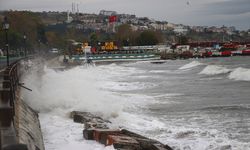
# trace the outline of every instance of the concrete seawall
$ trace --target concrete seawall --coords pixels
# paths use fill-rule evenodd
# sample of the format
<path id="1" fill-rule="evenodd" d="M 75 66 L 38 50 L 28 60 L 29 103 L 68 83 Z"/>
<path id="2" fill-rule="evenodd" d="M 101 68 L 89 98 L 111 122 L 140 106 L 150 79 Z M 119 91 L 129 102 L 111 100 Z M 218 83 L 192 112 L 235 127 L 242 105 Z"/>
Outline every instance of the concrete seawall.
<path id="1" fill-rule="evenodd" d="M 1 83 L 0 98 L 0 139 L 0 150 L 44 150 L 44 145 L 43 140 L 38 114 L 23 101 L 20 96 L 20 92 L 21 84 L 18 82 L 21 76 L 20 71 L 20 62 L 15 62 L 9 66 L 4 70 L 0 74 Z"/>
<path id="2" fill-rule="evenodd" d="M 17 101 L 16 99 L 16 109 L 15 122 L 16 120 L 15 126 L 16 124 L 18 142 L 21 143 L 26 144 L 29 150 L 44 150 L 43 136 L 42 135 L 39 118 L 38 113 L 36 112 L 30 107 L 19 97 Z"/>

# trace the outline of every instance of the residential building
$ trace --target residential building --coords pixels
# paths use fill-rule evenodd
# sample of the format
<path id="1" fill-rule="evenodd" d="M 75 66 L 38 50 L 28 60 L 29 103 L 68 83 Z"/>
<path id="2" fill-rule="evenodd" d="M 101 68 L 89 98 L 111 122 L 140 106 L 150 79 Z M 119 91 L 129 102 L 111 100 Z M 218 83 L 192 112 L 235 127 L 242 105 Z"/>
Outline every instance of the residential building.
<path id="1" fill-rule="evenodd" d="M 117 12 L 115 11 L 101 10 L 99 14 L 100 15 L 108 16 L 117 15 Z"/>

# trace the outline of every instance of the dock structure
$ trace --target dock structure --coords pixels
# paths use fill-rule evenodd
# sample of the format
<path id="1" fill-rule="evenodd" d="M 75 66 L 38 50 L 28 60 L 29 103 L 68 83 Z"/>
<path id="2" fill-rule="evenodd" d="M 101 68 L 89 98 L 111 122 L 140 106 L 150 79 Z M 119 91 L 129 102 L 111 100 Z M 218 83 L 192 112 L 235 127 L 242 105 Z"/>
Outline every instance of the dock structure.
<path id="1" fill-rule="evenodd" d="M 20 65 L 20 61 L 18 61 L 13 63 L 6 68 L 0 72 L 0 79 L 1 83 L 0 92 L 0 150 L 44 150 L 44 146 L 42 134 L 38 117 L 38 113 L 31 108 L 21 99 L 20 94 L 20 87 L 23 86 L 20 82 L 21 73 L 20 70 L 21 70 Z"/>
<path id="2" fill-rule="evenodd" d="M 171 150 L 173 149 L 169 146 L 164 144 L 156 140 L 151 139 L 133 132 L 125 129 L 118 129 L 110 128 L 111 124 L 111 122 L 88 112 L 73 111 L 72 113 L 71 111 L 71 117 L 73 120 L 75 122 L 84 124 L 83 135 L 83 137 L 87 140 L 94 140 L 106 146 L 113 145 L 115 149 L 124 150 Z"/>

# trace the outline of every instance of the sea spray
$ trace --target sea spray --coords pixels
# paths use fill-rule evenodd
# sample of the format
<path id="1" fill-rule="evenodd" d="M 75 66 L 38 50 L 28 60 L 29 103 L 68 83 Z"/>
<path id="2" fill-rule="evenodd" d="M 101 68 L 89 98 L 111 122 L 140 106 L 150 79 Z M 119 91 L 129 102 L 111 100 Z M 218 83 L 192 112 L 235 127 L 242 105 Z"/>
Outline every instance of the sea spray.
<path id="1" fill-rule="evenodd" d="M 232 79 L 242 81 L 250 81 L 250 69 L 245 69 L 247 68 L 238 67 L 240 68 L 237 68 L 230 73 L 228 77 L 230 78 L 228 79 Z"/>
<path id="2" fill-rule="evenodd" d="M 189 63 L 184 65 L 178 69 L 182 70 L 189 69 L 190 69 L 194 67 L 196 67 L 200 65 L 201 65 L 203 64 L 197 61 L 193 61 Z"/>
<path id="3" fill-rule="evenodd" d="M 60 73 L 50 69 L 45 69 L 42 77 L 38 77 L 32 81 L 26 80 L 30 82 L 41 80 L 41 87 L 43 87 L 43 81 L 54 83 L 54 77 L 49 80 L 45 80 L 43 75 L 50 74 L 57 74 L 62 80 L 72 80 L 69 75 L 81 71 L 85 72 L 78 75 L 87 80 L 85 85 L 89 82 L 93 84 L 88 88 L 83 87 L 82 93 L 88 93 L 88 90 L 93 90 L 115 98 L 112 103 L 122 105 L 120 111 L 113 111 L 116 115 L 112 115 L 112 111 L 104 112 L 107 116 L 115 116 L 108 119 L 115 125 L 121 126 L 151 138 L 159 140 L 175 149 L 190 149 L 197 150 L 204 149 L 208 150 L 221 149 L 250 149 L 249 138 L 249 108 L 235 108 L 223 109 L 219 108 L 205 109 L 201 108 L 220 105 L 227 105 L 244 106 L 249 105 L 249 86 L 246 82 L 229 80 L 231 74 L 237 71 L 237 67 L 244 67 L 249 66 L 249 59 L 233 57 L 228 62 L 228 58 L 203 59 L 198 61 L 204 63 L 200 66 L 184 71 L 160 72 L 162 71 L 150 72 L 153 70 L 164 70 L 169 69 L 178 70 L 179 66 L 184 66 L 187 61 L 169 61 L 169 63 L 158 65 L 153 65 L 147 62 L 143 63 L 116 64 L 106 65 L 88 68 L 81 68 L 77 67 L 67 71 L 61 77 Z M 74 124 L 71 119 L 56 114 L 60 113 L 63 114 L 72 108 L 59 107 L 61 108 L 48 111 L 44 113 L 40 113 L 41 124 L 45 137 L 46 149 L 50 150 L 73 149 L 84 149 L 88 150 L 99 149 L 106 149 L 103 147 L 94 142 L 84 140 L 82 136 L 82 125 Z M 217 76 L 196 74 L 198 70 L 206 69 L 206 64 L 214 64 L 230 71 Z M 221 77 L 221 80 L 208 80 L 206 84 L 199 79 Z M 74 88 L 70 88 L 72 95 L 80 93 L 76 92 Z M 148 88 L 147 86 L 140 88 L 141 85 L 145 85 L 156 85 Z M 54 137 L 63 137 L 53 141 Z M 138 78 L 138 76 L 142 76 L 147 78 Z M 151 80 L 151 78 L 155 79 L 156 76 L 158 80 Z M 81 78 L 73 76 L 73 79 Z M 86 101 L 77 101 L 77 104 L 82 102 Z M 40 95 L 39 89 L 37 94 Z M 236 60 L 240 59 L 240 63 Z M 178 94 L 179 92 L 184 94 Z"/>
<path id="4" fill-rule="evenodd" d="M 228 73 L 231 72 L 231 69 L 229 69 L 225 67 L 217 65 L 209 65 L 205 67 L 199 74 L 211 75 L 215 75 Z"/>
<path id="5" fill-rule="evenodd" d="M 33 69 L 24 78 L 24 82 L 26 86 L 31 88 L 33 91 L 31 92 L 23 90 L 22 95 L 23 99 L 31 105 L 36 110 L 40 112 L 49 112 L 55 114 L 59 114 L 63 115 L 67 114 L 71 111 L 75 110 L 92 112 L 93 113 L 97 113 L 107 118 L 118 117 L 123 111 L 130 110 L 130 108 L 142 107 L 148 103 L 152 102 L 154 101 L 145 95 L 132 94 L 134 95 L 118 93 L 121 91 L 133 90 L 151 87 L 154 85 L 152 84 L 133 82 L 120 82 L 119 80 L 134 73 L 136 68 L 119 66 L 115 64 L 111 64 L 97 67 L 76 67 L 69 70 L 61 71 L 56 71 L 45 66 L 42 70 Z"/>
<path id="6" fill-rule="evenodd" d="M 104 145 L 98 144 L 98 143 L 94 141 L 84 140 L 82 134 L 83 127 L 82 124 L 74 123 L 71 119 L 56 115 L 49 113 L 51 114 L 44 113 L 40 113 L 41 128 L 42 128 L 45 145 L 45 149 L 48 150 L 83 150 L 81 149 L 88 150 L 114 150 L 113 146 L 104 147 Z"/>
<path id="7" fill-rule="evenodd" d="M 107 88 L 105 90 L 106 82 L 113 82 L 118 79 L 128 75 L 134 73 L 134 69 L 131 67 L 121 67 L 114 64 L 97 67 L 76 67 L 72 69 L 63 71 L 56 71 L 45 66 L 42 70 L 33 69 L 24 77 L 24 81 L 28 87 L 32 88 L 33 92 L 22 91 L 22 97 L 35 109 L 40 112 L 40 116 L 41 124 L 44 136 L 45 144 L 46 149 L 50 150 L 55 149 L 81 149 L 83 148 L 87 150 L 97 149 L 102 150 L 114 149 L 111 147 L 103 147 L 94 142 L 84 141 L 82 135 L 82 126 L 74 123 L 66 116 L 70 111 L 75 110 L 86 111 L 102 115 L 113 122 L 113 126 L 117 127 L 122 126 L 140 132 L 142 126 L 146 129 L 154 129 L 164 125 L 154 118 L 143 115 L 136 114 L 132 114 L 138 107 L 142 107 L 153 100 L 147 100 L 147 96 L 137 95 L 117 94 L 112 92 Z"/>
<path id="8" fill-rule="evenodd" d="M 114 113 L 118 113 L 122 108 L 123 104 L 122 100 L 117 101 L 118 98 L 106 91 L 100 91 L 98 88 L 99 84 L 101 84 L 101 78 L 105 78 L 105 75 L 101 76 L 99 70 L 94 68 L 85 69 L 78 67 L 65 71 L 58 72 L 51 69 L 44 67 L 44 75 L 39 77 L 36 70 L 32 72 L 24 78 L 24 83 L 34 91 L 31 92 L 27 91 L 23 91 L 23 98 L 36 110 L 40 112 L 57 111 L 61 113 L 60 109 L 65 111 L 65 113 L 68 111 L 77 110 L 95 112 L 102 112 L 104 116 L 109 116 Z"/>

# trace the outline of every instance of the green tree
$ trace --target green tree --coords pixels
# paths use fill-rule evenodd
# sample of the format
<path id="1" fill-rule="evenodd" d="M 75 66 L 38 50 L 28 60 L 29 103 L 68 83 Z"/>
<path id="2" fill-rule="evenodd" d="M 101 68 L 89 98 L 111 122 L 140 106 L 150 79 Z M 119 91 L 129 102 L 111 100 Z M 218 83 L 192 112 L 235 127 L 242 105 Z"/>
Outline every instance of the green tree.
<path id="1" fill-rule="evenodd" d="M 37 28 L 37 37 L 39 42 L 40 40 L 40 42 L 45 44 L 46 42 L 47 44 L 47 40 L 45 34 L 45 26 L 43 24 L 39 24 Z"/>
<path id="2" fill-rule="evenodd" d="M 128 24 L 124 24 L 119 26 L 118 25 L 117 31 L 115 35 L 115 38 L 119 45 L 122 46 L 126 46 L 131 45 L 130 43 L 132 40 L 133 38 L 134 40 L 133 35 L 134 35 L 130 25 Z"/>
<path id="3" fill-rule="evenodd" d="M 26 11 L 6 11 L 8 12 L 4 12 L 3 15 L 6 16 L 10 24 L 10 28 L 8 33 L 9 37 L 10 48 L 15 49 L 25 46 L 23 44 L 24 39 L 23 38 L 23 37 L 25 33 L 27 38 L 26 43 L 27 43 L 26 46 L 32 48 L 30 47 L 34 47 L 39 44 L 38 43 L 39 39 L 42 42 L 46 41 L 45 36 L 44 26 L 42 22 L 38 16 L 35 13 Z M 1 36 L 0 39 L 4 39 L 3 34 L 2 32 L 0 35 Z M 0 42 L 2 46 L 2 41 L 0 41 Z"/>
<path id="4" fill-rule="evenodd" d="M 160 41 L 160 35 L 156 34 L 158 33 L 154 31 L 151 31 L 147 30 L 149 31 L 144 31 L 141 33 L 140 34 L 136 40 L 138 45 L 155 45 L 159 43 Z"/>
<path id="5" fill-rule="evenodd" d="M 66 41 L 63 37 L 59 36 L 56 32 L 50 31 L 45 33 L 47 41 L 48 41 L 48 46 L 51 47 L 64 48 L 66 45 Z"/>
<path id="6" fill-rule="evenodd" d="M 178 37 L 179 39 L 178 43 L 182 45 L 184 45 L 188 43 L 188 38 L 185 36 L 182 35 Z"/>
<path id="7" fill-rule="evenodd" d="M 98 41 L 98 37 L 96 33 L 91 33 L 90 36 L 90 45 L 93 46 L 97 46 Z"/>

